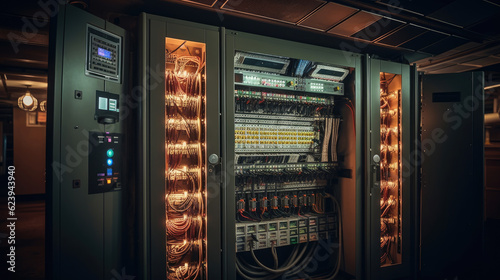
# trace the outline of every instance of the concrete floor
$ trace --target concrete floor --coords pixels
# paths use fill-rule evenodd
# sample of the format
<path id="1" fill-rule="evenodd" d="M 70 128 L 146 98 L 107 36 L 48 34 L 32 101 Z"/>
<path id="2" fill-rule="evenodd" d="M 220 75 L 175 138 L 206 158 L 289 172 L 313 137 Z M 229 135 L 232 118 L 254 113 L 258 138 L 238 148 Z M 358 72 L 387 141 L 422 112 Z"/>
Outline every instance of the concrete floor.
<path id="1" fill-rule="evenodd" d="M 26 280 L 41 280 L 45 278 L 45 201 L 29 201 L 16 203 L 15 217 L 17 217 L 16 226 L 16 245 L 16 262 L 15 273 L 9 272 L 7 270 L 8 265 L 5 260 L 10 246 L 7 239 L 8 233 L 7 222 L 5 218 L 8 212 L 6 198 L 1 196 L 0 201 L 0 217 L 3 217 L 0 221 L 0 259 L 2 260 L 0 266 L 0 279 L 10 279 L 15 280 L 19 279 Z"/>
<path id="2" fill-rule="evenodd" d="M 478 279 L 499 280 L 500 278 L 500 219 L 490 219 L 485 222 L 484 227 L 484 244 L 485 260 L 480 267 L 467 273 L 458 276 L 456 280 L 460 280 L 469 279 L 474 280 Z M 470 256 L 470 258 L 478 258 L 475 256 Z M 449 280 L 455 280 L 454 278 Z"/>

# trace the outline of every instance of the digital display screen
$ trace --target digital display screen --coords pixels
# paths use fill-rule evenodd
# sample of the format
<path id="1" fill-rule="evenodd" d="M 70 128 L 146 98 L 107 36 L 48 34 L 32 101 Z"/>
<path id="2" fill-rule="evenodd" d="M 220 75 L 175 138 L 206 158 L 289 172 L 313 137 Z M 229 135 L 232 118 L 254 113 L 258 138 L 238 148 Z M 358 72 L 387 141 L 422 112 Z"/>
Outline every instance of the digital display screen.
<path id="1" fill-rule="evenodd" d="M 102 97 L 98 97 L 98 109 L 101 110 L 108 110 L 108 98 Z"/>
<path id="2" fill-rule="evenodd" d="M 98 56 L 105 57 L 103 58 L 111 59 L 112 57 L 111 51 L 103 49 L 104 48 L 98 48 Z"/>

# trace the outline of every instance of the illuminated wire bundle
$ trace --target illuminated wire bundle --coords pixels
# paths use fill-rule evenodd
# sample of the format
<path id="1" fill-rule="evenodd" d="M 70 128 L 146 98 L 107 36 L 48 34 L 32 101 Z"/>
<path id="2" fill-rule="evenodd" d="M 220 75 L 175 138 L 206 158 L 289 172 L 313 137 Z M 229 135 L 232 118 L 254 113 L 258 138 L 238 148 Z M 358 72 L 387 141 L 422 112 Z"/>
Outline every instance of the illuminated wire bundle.
<path id="1" fill-rule="evenodd" d="M 205 277 L 206 255 L 205 233 L 206 229 L 206 210 L 203 166 L 205 153 L 203 141 L 204 95 L 203 82 L 204 62 L 201 57 L 189 55 L 176 55 L 179 50 L 190 52 L 187 41 L 181 41 L 180 45 L 172 51 L 166 53 L 165 92 L 165 194 L 165 207 L 166 215 L 165 232 L 166 236 L 167 280 L 201 279 Z"/>
<path id="2" fill-rule="evenodd" d="M 399 225 L 397 216 L 399 211 L 398 202 L 400 194 L 399 181 L 401 148 L 400 143 L 401 139 L 399 126 L 401 121 L 400 102 L 401 91 L 390 92 L 389 87 L 397 75 L 387 78 L 384 73 L 381 80 L 380 103 L 380 112 L 381 124 L 380 128 L 381 142 L 380 151 L 381 159 L 380 164 L 381 186 L 380 193 L 381 195 L 380 204 L 381 234 L 380 241 L 381 254 L 380 261 L 382 265 L 394 262 L 393 253 L 393 246 L 399 231 Z"/>

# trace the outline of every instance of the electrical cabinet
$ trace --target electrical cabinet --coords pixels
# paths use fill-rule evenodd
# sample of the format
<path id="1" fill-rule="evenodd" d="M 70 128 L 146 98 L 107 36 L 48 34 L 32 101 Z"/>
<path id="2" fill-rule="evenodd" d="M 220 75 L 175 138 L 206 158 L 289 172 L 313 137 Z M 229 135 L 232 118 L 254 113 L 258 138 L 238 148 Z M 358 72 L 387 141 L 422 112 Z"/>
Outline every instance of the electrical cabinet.
<path id="1" fill-rule="evenodd" d="M 420 170 L 437 175 L 434 165 L 419 159 L 428 152 L 424 143 L 427 126 L 425 105 L 420 119 L 421 90 L 419 77 L 415 66 L 383 61 L 352 53 L 155 16 L 141 14 L 140 81 L 144 93 L 141 106 L 141 175 L 140 209 L 141 279 L 242 279 L 309 278 L 402 279 L 432 271 L 428 247 L 430 212 L 437 204 L 432 204 L 433 193 L 451 205 L 442 192 L 426 190 L 427 178 Z M 457 96 L 443 88 L 436 95 L 437 104 Z M 444 166 L 451 157 L 441 159 Z M 419 187 L 421 174 L 424 188 Z"/>
<path id="2" fill-rule="evenodd" d="M 470 260 L 469 255 L 482 256 L 483 170 L 483 153 L 483 105 L 483 73 L 466 73 L 439 75 L 418 74 L 413 66 L 371 59 L 367 59 L 370 80 L 367 85 L 370 89 L 367 110 L 367 129 L 370 135 L 367 139 L 367 166 L 372 167 L 366 169 L 367 187 L 367 251 L 370 279 L 399 279 L 419 276 L 424 279 L 438 277 L 453 278 L 478 264 L 476 260 Z"/>
<path id="3" fill-rule="evenodd" d="M 223 70 L 225 82 L 223 105 L 223 167 L 226 175 L 223 179 L 223 247 L 224 279 L 253 279 L 264 277 L 304 278 L 322 276 L 328 279 L 341 274 L 361 277 L 361 203 L 361 158 L 360 118 L 361 112 L 361 57 L 355 54 L 228 30 L 223 34 L 225 45 Z"/>
<path id="4" fill-rule="evenodd" d="M 230 31 L 208 26 L 143 14 L 141 18 L 141 83 L 145 91 L 142 107 L 142 144 L 141 240 L 142 252 L 141 274 L 144 279 L 233 279 L 248 278 L 247 264 L 254 252 L 266 265 L 276 255 L 278 271 L 268 274 L 274 276 L 286 275 L 293 277 L 300 275 L 339 274 L 356 275 L 360 269 L 362 224 L 359 214 L 361 204 L 360 155 L 361 139 L 355 136 L 362 129 L 355 121 L 360 119 L 361 59 L 359 55 Z M 320 265 L 316 271 L 306 270 L 309 265 Z M 259 268 L 250 278 L 262 274 Z M 285 270 L 292 265 L 298 265 L 290 272 Z M 285 263 L 289 255 L 294 256 Z"/>
<path id="5" fill-rule="evenodd" d="M 123 78 L 128 66 L 125 54 L 127 51 L 125 30 L 117 26 L 70 5 L 60 6 L 57 16 L 51 19 L 51 34 L 49 62 L 47 149 L 47 209 L 46 214 L 47 236 L 46 279 L 110 279 L 124 267 L 123 252 L 123 191 L 128 188 L 126 172 L 128 165 L 124 159 L 133 156 L 125 150 L 124 135 L 128 133 L 124 124 L 126 116 L 121 111 L 128 81 Z"/>

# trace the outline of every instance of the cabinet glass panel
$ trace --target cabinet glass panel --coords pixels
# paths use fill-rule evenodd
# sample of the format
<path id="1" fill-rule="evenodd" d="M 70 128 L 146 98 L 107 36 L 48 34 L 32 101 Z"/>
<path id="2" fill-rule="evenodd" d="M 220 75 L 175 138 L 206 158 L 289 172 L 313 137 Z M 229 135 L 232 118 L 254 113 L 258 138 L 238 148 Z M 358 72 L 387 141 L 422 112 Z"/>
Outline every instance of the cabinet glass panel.
<path id="1" fill-rule="evenodd" d="M 401 203 L 402 194 L 401 179 L 401 112 L 401 75 L 381 72 L 380 77 L 380 141 L 381 145 L 380 150 L 381 159 L 380 166 L 380 178 L 381 182 L 380 197 L 380 220 L 381 230 L 380 243 L 381 253 L 380 260 L 381 266 L 400 264 L 402 260 L 401 255 L 402 210 Z"/>
<path id="2" fill-rule="evenodd" d="M 206 279 L 206 180 L 205 167 L 206 161 L 205 142 L 205 44 L 166 37 L 165 64 L 165 176 L 166 247 L 167 267 L 166 279 Z"/>

